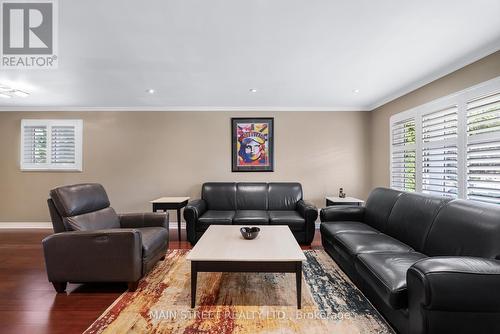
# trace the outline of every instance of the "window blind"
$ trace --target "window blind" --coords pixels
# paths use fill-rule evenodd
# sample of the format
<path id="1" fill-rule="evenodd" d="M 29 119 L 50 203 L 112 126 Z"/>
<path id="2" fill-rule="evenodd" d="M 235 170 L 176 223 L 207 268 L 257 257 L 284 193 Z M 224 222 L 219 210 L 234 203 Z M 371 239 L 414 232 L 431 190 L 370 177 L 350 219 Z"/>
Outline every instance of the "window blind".
<path id="1" fill-rule="evenodd" d="M 415 144 L 416 140 L 415 135 L 415 118 L 411 118 L 392 124 L 392 134 L 391 177 L 391 186 L 396 189 L 410 191 L 415 191 L 415 177 L 416 149 Z"/>
<path id="2" fill-rule="evenodd" d="M 500 204 L 500 93 L 496 93 L 488 96 L 473 100 L 467 103 L 467 198 L 480 201 Z"/>
<path id="3" fill-rule="evenodd" d="M 23 128 L 24 132 L 23 139 L 24 139 L 22 159 L 23 159 L 23 162 L 28 164 L 47 163 L 47 127 L 42 125 L 38 126 L 35 125 L 31 126 L 26 126 Z"/>
<path id="4" fill-rule="evenodd" d="M 445 109 L 425 114 L 422 117 L 422 192 L 435 195 L 456 198 L 458 194 L 458 106 L 453 106 Z"/>
<path id="5" fill-rule="evenodd" d="M 22 142 L 21 149 L 21 170 L 81 170 L 82 160 L 82 120 L 36 120 L 23 120 L 21 124 L 21 138 Z"/>

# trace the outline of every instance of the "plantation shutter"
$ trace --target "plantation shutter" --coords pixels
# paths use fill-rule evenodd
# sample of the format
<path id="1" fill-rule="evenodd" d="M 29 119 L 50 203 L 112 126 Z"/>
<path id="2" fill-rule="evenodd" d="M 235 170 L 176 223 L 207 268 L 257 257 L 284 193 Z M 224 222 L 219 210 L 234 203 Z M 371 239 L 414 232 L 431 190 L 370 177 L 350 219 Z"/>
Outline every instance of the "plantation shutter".
<path id="1" fill-rule="evenodd" d="M 47 145 L 48 141 L 47 134 L 47 126 L 39 125 L 40 126 L 34 125 L 28 126 L 23 127 L 24 134 L 23 135 L 24 142 L 23 143 L 23 148 L 22 161 L 26 164 L 43 164 L 47 163 Z"/>
<path id="2" fill-rule="evenodd" d="M 391 143 L 392 147 L 391 160 L 391 187 L 395 189 L 409 191 L 415 191 L 415 167 L 416 157 L 415 118 L 410 118 L 408 119 L 394 123 L 391 130 L 392 139 Z"/>
<path id="3" fill-rule="evenodd" d="M 75 145 L 76 141 L 75 134 L 75 126 L 68 125 L 66 126 L 52 126 L 51 141 L 51 164 L 74 164 L 76 159 L 75 154 Z"/>
<path id="4" fill-rule="evenodd" d="M 21 170 L 81 170 L 82 160 L 82 120 L 23 120 L 21 124 Z"/>
<path id="5" fill-rule="evenodd" d="M 422 117 L 422 192 L 439 196 L 455 198 L 458 196 L 458 131 L 458 109 L 456 105 L 445 109 L 425 114 Z"/>
<path id="6" fill-rule="evenodd" d="M 500 93 L 487 96 L 467 102 L 467 198 L 480 201 L 500 204 Z"/>

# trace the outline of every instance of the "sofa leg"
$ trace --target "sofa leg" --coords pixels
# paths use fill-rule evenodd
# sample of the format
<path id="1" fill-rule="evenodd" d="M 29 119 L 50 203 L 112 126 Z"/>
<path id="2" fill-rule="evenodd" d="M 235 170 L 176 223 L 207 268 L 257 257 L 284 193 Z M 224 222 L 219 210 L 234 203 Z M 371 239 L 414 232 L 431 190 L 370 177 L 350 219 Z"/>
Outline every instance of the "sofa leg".
<path id="1" fill-rule="evenodd" d="M 67 285 L 67 282 L 51 282 L 57 293 L 64 293 L 66 289 Z"/>
<path id="2" fill-rule="evenodd" d="M 139 283 L 139 279 L 138 281 L 130 282 L 128 282 L 128 291 L 131 292 L 135 292 L 137 289 Z"/>

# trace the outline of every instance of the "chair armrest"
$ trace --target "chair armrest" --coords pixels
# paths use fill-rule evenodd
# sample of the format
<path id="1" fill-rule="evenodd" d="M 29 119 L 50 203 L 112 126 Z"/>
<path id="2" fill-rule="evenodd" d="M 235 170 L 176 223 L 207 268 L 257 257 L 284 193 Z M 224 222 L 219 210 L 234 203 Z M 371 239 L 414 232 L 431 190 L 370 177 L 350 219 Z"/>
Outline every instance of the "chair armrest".
<path id="1" fill-rule="evenodd" d="M 321 209 L 320 214 L 320 218 L 321 222 L 347 221 L 354 221 L 363 222 L 364 218 L 365 207 L 359 206 L 331 206 L 326 208 Z"/>
<path id="2" fill-rule="evenodd" d="M 492 259 L 469 257 L 434 257 L 421 260 L 414 264 L 407 272 L 409 322 L 410 334 L 428 334 L 449 332 L 458 333 L 497 333 L 500 329 L 500 262 Z"/>
<path id="3" fill-rule="evenodd" d="M 169 225 L 169 217 L 168 213 L 129 213 L 127 214 L 119 214 L 120 226 L 123 228 L 131 228 L 154 227 L 165 227 L 168 231 Z"/>
<path id="4" fill-rule="evenodd" d="M 183 215 L 186 222 L 186 226 L 187 238 L 193 246 L 196 242 L 196 232 L 195 225 L 201 215 L 206 212 L 207 208 L 206 202 L 202 199 L 195 199 L 197 200 L 190 201 L 184 209 Z"/>
<path id="5" fill-rule="evenodd" d="M 315 223 L 318 216 L 318 210 L 315 205 L 309 202 L 303 200 L 299 200 L 297 203 L 296 209 L 299 213 L 305 220 L 305 244 L 311 244 L 314 238 L 315 230 Z"/>
<path id="6" fill-rule="evenodd" d="M 47 237 L 42 241 L 48 278 L 52 282 L 106 282 L 119 281 L 130 282 L 137 281 L 142 275 L 142 239 L 139 231 L 131 229 L 108 229 L 106 230 L 65 232 L 54 234 Z"/>
<path id="7" fill-rule="evenodd" d="M 469 311 L 500 312 L 500 262 L 496 260 L 472 257 L 434 257 L 418 261 L 407 271 L 408 293 L 416 295 L 412 292 L 418 292 L 421 297 L 415 302 L 429 310 Z"/>

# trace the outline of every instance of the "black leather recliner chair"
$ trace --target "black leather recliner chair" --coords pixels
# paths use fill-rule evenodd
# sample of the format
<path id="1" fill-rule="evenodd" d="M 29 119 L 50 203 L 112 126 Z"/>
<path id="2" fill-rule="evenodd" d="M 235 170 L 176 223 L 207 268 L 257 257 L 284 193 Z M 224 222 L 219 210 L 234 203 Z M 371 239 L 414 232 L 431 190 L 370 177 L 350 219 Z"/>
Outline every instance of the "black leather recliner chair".
<path id="1" fill-rule="evenodd" d="M 377 188 L 371 192 L 365 207 L 329 207 L 321 210 L 321 235 L 324 248 L 394 327 L 401 333 L 421 334 L 464 333 L 500 333 L 500 260 L 500 206 L 464 200 L 452 200 L 416 193 L 405 193 L 391 189 Z"/>
<path id="2" fill-rule="evenodd" d="M 187 228 L 187 238 L 193 246 L 211 224 L 223 225 L 288 225 L 291 231 L 299 243 L 306 244 L 311 244 L 315 231 L 315 224 L 318 214 L 317 208 L 313 205 L 304 201 L 301 184 L 297 183 L 223 183 L 213 182 L 203 184 L 201 198 L 188 203 L 184 210 L 184 216 Z"/>
<path id="3" fill-rule="evenodd" d="M 48 278 L 58 292 L 65 292 L 67 282 L 75 283 L 96 282 L 128 282 L 129 291 L 135 291 L 139 279 L 152 269 L 157 261 L 164 258 L 168 247 L 168 214 L 160 213 L 118 214 L 111 208 L 106 192 L 100 184 L 79 184 L 56 188 L 50 191 L 48 204 L 55 234 L 49 236 L 42 240 Z"/>

